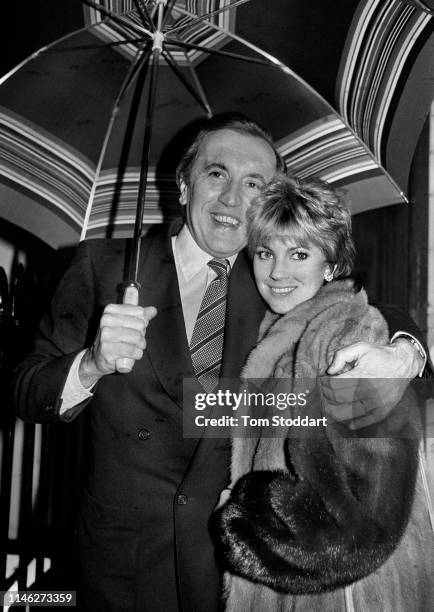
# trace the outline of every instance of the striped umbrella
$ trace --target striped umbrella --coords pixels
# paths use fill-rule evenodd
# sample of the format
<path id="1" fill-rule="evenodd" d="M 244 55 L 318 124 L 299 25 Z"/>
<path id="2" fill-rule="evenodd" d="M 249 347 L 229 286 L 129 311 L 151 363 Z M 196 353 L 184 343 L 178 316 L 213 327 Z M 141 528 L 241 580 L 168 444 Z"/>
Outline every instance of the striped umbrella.
<path id="1" fill-rule="evenodd" d="M 142 226 L 177 215 L 177 189 L 172 176 L 186 128 L 201 117 L 228 110 L 243 112 L 270 130 L 291 170 L 302 176 L 316 175 L 348 190 L 354 213 L 388 203 L 405 202 L 403 191 L 381 166 L 381 133 L 376 130 L 378 116 L 385 125 L 384 74 L 405 69 L 405 58 L 431 21 L 430 12 L 397 0 L 362 0 L 348 44 L 350 51 L 338 77 L 338 95 L 342 113 L 338 113 L 313 88 L 276 57 L 241 36 L 247 30 L 252 31 L 252 15 L 257 13 L 259 0 L 87 0 L 83 3 L 85 26 L 40 49 L 0 80 L 0 183 L 6 195 L 3 206 L 11 221 L 22 206 L 30 230 L 44 215 L 43 239 L 54 245 L 54 236 L 64 236 L 63 243 L 73 241 L 76 236 L 124 236 L 134 232 L 133 256 L 127 280 L 135 283 Z M 364 121 L 364 109 L 370 109 L 370 129 Z M 384 73 L 368 70 L 375 60 Z M 373 38 L 364 48 L 361 41 L 364 36 Z M 364 52 L 363 62 L 358 61 L 361 48 Z"/>

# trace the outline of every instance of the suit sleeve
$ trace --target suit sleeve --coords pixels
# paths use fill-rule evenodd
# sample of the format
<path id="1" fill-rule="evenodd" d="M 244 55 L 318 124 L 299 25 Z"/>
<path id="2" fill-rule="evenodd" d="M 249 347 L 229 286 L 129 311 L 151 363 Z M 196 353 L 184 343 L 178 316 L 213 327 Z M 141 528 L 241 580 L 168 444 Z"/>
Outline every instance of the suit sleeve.
<path id="1" fill-rule="evenodd" d="M 17 367 L 14 377 L 14 399 L 19 416 L 25 420 L 33 422 L 41 422 L 57 420 L 69 421 L 81 411 L 87 402 L 83 402 L 63 415 L 59 416 L 62 391 L 70 368 L 77 353 L 91 343 L 91 324 L 94 312 L 94 281 L 88 244 L 84 242 L 80 244 L 73 262 L 61 281 L 54 296 L 49 311 L 42 319 L 35 340 L 34 349 Z"/>
<path id="2" fill-rule="evenodd" d="M 419 341 L 424 348 L 427 358 L 427 362 L 423 374 L 423 378 L 430 378 L 434 377 L 434 368 L 430 358 L 429 349 L 426 340 L 421 331 L 406 311 L 400 307 L 392 305 L 375 304 L 376 308 L 381 312 L 388 325 L 390 336 L 391 337 L 397 332 L 401 331 L 410 334 Z"/>

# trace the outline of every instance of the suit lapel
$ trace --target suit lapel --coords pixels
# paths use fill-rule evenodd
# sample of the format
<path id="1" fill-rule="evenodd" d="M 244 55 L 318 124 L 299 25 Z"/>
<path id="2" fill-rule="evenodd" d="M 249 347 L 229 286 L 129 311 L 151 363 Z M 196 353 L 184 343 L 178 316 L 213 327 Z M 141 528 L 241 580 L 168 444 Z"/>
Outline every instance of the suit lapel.
<path id="1" fill-rule="evenodd" d="M 147 352 L 156 375 L 167 393 L 181 408 L 182 406 L 183 378 L 195 377 L 186 336 L 185 327 L 176 270 L 171 244 L 171 235 L 176 232 L 176 226 L 171 226 L 170 231 L 152 231 L 144 238 L 141 259 L 141 305 L 145 306 L 152 305 L 157 308 L 158 314 L 150 323 L 147 330 Z"/>
<path id="2" fill-rule="evenodd" d="M 169 230 L 162 228 L 151 229 L 143 241 L 140 267 L 141 297 L 140 302 L 142 306 L 154 305 L 159 313 L 152 321 L 147 330 L 147 352 L 155 373 L 168 395 L 182 408 L 183 379 L 195 377 L 186 335 L 176 270 L 170 238 L 179 230 L 179 225 L 173 224 Z M 247 255 L 243 250 L 238 256 L 230 276 L 229 284 L 222 368 L 221 376 L 225 378 L 238 378 L 248 354 L 256 343 L 259 326 L 265 311 L 265 307 L 256 289 Z M 198 391 L 202 390 L 198 382 Z"/>

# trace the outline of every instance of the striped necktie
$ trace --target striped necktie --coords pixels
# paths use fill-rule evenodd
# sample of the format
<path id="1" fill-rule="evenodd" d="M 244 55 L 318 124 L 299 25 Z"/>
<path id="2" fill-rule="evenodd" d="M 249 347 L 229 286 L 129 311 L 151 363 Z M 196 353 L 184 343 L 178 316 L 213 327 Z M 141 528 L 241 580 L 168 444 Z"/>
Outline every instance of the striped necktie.
<path id="1" fill-rule="evenodd" d="M 192 361 L 197 378 L 205 390 L 210 393 L 215 387 L 219 379 L 222 356 L 226 307 L 226 301 L 228 282 L 228 259 L 213 259 L 207 263 L 216 273 L 217 277 L 211 281 L 204 294 L 192 335 L 190 346 Z"/>

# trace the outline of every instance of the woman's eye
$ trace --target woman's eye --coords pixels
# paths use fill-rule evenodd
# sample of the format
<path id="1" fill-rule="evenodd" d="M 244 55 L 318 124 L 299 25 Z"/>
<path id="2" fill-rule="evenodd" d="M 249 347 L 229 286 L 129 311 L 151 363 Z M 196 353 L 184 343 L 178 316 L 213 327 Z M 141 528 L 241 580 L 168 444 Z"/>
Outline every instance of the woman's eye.
<path id="1" fill-rule="evenodd" d="M 256 256 L 261 260 L 267 260 L 272 258 L 272 254 L 269 250 L 263 249 L 259 249 L 261 250 L 256 251 Z"/>
<path id="2" fill-rule="evenodd" d="M 256 182 L 252 181 L 248 181 L 247 184 L 247 186 L 249 189 L 260 190 L 262 189 L 262 185 Z"/>
<path id="3" fill-rule="evenodd" d="M 293 254 L 293 258 L 297 260 L 303 260 L 307 259 L 308 255 L 308 253 L 304 251 L 297 251 Z"/>

